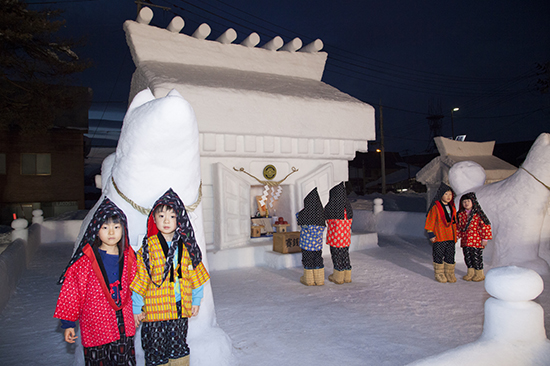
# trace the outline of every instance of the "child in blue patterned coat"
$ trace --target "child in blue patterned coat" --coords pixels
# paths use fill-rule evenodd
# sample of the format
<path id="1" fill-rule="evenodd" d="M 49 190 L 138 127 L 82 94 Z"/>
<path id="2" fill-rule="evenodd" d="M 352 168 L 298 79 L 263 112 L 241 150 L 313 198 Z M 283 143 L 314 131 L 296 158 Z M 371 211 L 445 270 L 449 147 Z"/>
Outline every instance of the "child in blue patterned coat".
<path id="1" fill-rule="evenodd" d="M 304 209 L 297 213 L 297 223 L 301 226 L 300 239 L 300 245 L 302 252 L 302 263 L 304 267 L 304 275 L 300 278 L 300 282 L 307 286 L 317 285 L 318 286 L 324 285 L 324 267 L 322 255 L 323 236 L 326 226 L 323 207 L 316 187 L 304 198 Z"/>

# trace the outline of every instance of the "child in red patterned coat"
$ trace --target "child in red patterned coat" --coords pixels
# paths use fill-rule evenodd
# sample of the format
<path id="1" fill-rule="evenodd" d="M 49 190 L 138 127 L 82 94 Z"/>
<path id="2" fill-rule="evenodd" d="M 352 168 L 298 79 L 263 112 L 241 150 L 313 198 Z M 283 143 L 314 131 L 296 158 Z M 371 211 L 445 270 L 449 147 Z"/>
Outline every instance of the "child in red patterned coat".
<path id="1" fill-rule="evenodd" d="M 135 365 L 134 335 L 135 330 L 130 287 L 136 272 L 135 254 L 128 242 L 126 216 L 118 207 L 106 197 L 98 207 L 87 228 L 81 241 L 59 281 L 62 285 L 54 316 L 61 320 L 65 341 L 69 343 L 76 343 L 75 322 L 79 320 L 86 365 L 101 365 L 112 366 Z"/>
<path id="2" fill-rule="evenodd" d="M 350 203 L 347 197 L 344 182 L 333 187 L 329 192 L 329 200 L 324 209 L 325 217 L 327 221 L 327 231 L 326 240 L 330 248 L 334 269 L 334 273 L 328 276 L 329 281 L 339 284 L 348 283 L 352 282 L 351 275 L 352 268 L 349 255 L 349 249 L 351 242 L 351 228 L 353 215 L 353 211 Z"/>
<path id="3" fill-rule="evenodd" d="M 490 222 L 478 203 L 475 193 L 471 192 L 463 195 L 460 200 L 460 208 L 458 214 L 458 238 L 461 239 L 461 247 L 463 248 L 464 258 L 468 268 L 467 273 L 463 278 L 464 280 L 477 282 L 485 280 L 483 269 L 483 259 L 482 254 L 483 250 L 487 244 L 487 241 L 492 239 L 492 232 Z"/>

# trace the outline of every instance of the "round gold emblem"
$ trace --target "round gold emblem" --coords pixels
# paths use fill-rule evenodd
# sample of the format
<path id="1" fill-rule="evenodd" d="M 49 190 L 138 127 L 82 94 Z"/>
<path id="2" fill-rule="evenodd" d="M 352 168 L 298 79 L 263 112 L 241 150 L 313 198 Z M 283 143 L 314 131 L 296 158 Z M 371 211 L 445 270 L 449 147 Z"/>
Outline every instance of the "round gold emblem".
<path id="1" fill-rule="evenodd" d="M 263 175 L 266 179 L 271 180 L 276 176 L 277 172 L 276 167 L 272 165 L 268 165 L 264 167 L 263 171 Z"/>

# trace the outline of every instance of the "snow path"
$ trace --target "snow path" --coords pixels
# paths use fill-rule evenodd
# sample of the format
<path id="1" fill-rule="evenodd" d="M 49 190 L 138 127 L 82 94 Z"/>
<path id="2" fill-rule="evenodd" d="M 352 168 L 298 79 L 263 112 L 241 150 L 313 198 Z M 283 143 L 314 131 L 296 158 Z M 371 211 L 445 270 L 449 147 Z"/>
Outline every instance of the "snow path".
<path id="1" fill-rule="evenodd" d="M 380 247 L 352 253 L 353 283 L 345 285 L 336 285 L 327 281 L 323 287 L 306 287 L 298 282 L 302 272 L 301 268 L 282 269 L 256 268 L 212 272 L 212 284 L 219 326 L 232 338 L 238 359 L 243 366 L 262 365 L 401 365 L 474 341 L 482 332 L 484 301 L 489 297 L 482 283 L 465 282 L 459 278 L 457 284 L 439 284 L 434 281 L 431 260 L 431 249 L 424 239 L 383 236 L 379 239 Z M 20 281 L 0 319 L 0 363 L 5 366 L 18 365 L 71 365 L 75 348 L 64 343 L 61 332 L 52 316 L 59 290 L 56 280 L 71 256 L 72 243 L 44 245 L 40 247 L 33 262 Z M 537 300 L 544 307 L 546 325 L 550 324 L 550 291 L 546 290 Z M 325 258 L 326 276 L 333 271 L 331 261 Z M 457 278 L 465 273 L 465 266 L 461 262 L 457 266 Z M 548 285 L 550 278 L 543 278 Z"/>

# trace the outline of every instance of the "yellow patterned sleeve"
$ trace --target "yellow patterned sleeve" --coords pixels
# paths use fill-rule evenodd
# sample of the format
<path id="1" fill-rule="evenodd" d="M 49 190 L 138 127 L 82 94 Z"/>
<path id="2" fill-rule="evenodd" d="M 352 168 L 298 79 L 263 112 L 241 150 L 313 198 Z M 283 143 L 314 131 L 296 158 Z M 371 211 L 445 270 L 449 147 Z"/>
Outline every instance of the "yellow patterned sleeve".
<path id="1" fill-rule="evenodd" d="M 136 275 L 130 286 L 131 290 L 139 294 L 144 298 L 145 298 L 147 290 L 150 284 L 150 278 L 146 270 L 142 255 L 142 248 L 136 254 L 137 268 Z"/>
<path id="2" fill-rule="evenodd" d="M 198 266 L 193 270 L 189 271 L 191 281 L 191 285 L 192 289 L 195 289 L 199 287 L 208 281 L 210 277 L 207 271 L 202 262 L 200 262 Z"/>

